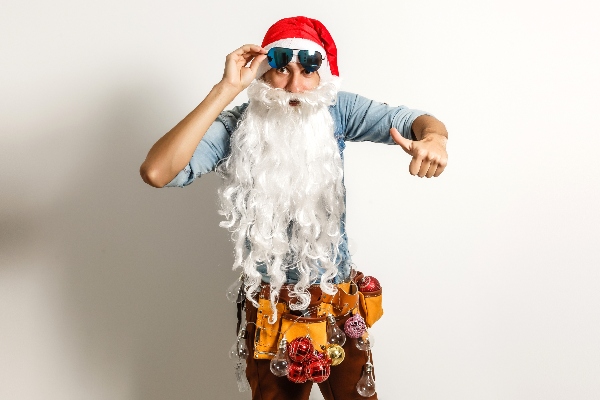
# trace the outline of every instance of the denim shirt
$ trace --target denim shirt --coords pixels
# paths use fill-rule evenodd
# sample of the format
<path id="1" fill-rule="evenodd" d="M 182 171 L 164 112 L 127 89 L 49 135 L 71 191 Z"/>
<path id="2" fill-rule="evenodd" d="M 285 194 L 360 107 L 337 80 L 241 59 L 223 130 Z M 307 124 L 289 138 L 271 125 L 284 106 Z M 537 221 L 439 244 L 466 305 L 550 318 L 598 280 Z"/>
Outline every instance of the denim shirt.
<path id="1" fill-rule="evenodd" d="M 391 107 L 386 104 L 373 101 L 356 94 L 345 92 L 339 92 L 336 103 L 329 108 L 334 122 L 334 135 L 337 141 L 342 159 L 346 141 L 367 141 L 388 144 L 395 144 L 389 133 L 389 128 L 394 127 L 407 139 L 416 140 L 412 132 L 412 124 L 416 118 L 427 113 L 418 110 L 410 109 L 404 106 Z M 174 178 L 166 187 L 183 187 L 189 185 L 197 178 L 215 169 L 216 165 L 229 154 L 230 137 L 235 130 L 248 104 L 245 103 L 227 111 L 223 111 L 209 128 L 200 142 L 187 166 L 181 171 Z M 350 276 L 351 259 L 348 249 L 348 243 L 345 227 L 345 213 L 340 221 L 342 235 L 336 262 L 338 273 L 333 283 L 339 283 L 345 281 Z M 299 280 L 296 269 L 291 269 L 286 272 L 287 276 L 287 283 L 295 283 Z M 269 282 L 266 265 L 260 264 L 256 267 L 261 274 L 263 282 Z"/>

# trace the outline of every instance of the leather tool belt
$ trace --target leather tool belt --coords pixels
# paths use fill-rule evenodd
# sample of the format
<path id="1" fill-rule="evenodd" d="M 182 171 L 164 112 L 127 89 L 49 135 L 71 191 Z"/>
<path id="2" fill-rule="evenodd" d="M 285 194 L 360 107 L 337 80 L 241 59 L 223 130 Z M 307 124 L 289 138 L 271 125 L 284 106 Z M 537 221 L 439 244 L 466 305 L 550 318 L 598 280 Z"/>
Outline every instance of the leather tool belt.
<path id="1" fill-rule="evenodd" d="M 330 313 L 335 317 L 338 325 L 354 314 L 359 313 L 365 320 L 367 327 L 371 327 L 383 314 L 382 303 L 382 291 L 360 293 L 357 284 L 363 276 L 359 271 L 351 281 L 337 284 L 337 291 L 335 295 L 324 294 L 319 285 L 311 285 L 308 290 L 311 296 L 308 308 L 302 312 L 290 310 L 290 305 L 297 300 L 289 295 L 294 285 L 285 285 L 281 288 L 277 305 L 278 317 L 274 324 L 269 324 L 269 319 L 272 315 L 270 300 L 270 287 L 267 283 L 261 288 L 257 300 L 259 304 L 256 321 L 247 321 L 256 323 L 256 332 L 254 340 L 254 359 L 270 359 L 276 354 L 279 342 L 284 336 L 288 342 L 298 337 L 309 335 L 316 349 L 327 344 L 327 317 Z"/>

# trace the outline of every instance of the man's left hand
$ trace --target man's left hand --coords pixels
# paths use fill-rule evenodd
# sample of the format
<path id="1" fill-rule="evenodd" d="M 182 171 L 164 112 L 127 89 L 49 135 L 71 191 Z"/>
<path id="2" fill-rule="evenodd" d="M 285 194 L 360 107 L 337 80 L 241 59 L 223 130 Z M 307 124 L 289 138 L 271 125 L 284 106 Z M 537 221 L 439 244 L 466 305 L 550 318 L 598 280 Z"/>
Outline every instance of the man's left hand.
<path id="1" fill-rule="evenodd" d="M 409 167 L 410 174 L 428 178 L 437 177 L 442 173 L 446 166 L 448 157 L 446 150 L 446 144 L 447 138 L 439 134 L 430 134 L 417 141 L 410 140 L 403 137 L 396 128 L 390 128 L 390 135 L 397 144 L 401 146 L 404 151 L 413 157 Z"/>

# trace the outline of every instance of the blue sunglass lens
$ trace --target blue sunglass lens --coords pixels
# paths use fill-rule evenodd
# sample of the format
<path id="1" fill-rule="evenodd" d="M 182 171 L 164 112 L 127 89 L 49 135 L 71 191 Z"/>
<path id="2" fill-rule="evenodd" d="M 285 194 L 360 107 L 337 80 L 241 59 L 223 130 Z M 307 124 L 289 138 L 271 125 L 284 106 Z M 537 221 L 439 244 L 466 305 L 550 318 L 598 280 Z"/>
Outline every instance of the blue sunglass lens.
<path id="1" fill-rule="evenodd" d="M 302 50 L 298 52 L 298 56 L 299 62 L 304 68 L 308 72 L 313 72 L 319 69 L 322 63 L 322 56 L 320 52 L 316 51 L 311 55 L 308 50 Z"/>
<path id="2" fill-rule="evenodd" d="M 267 58 L 268 62 L 271 67 L 276 69 L 281 68 L 285 66 L 292 60 L 293 54 L 293 50 L 291 49 L 276 47 L 269 49 L 267 54 Z"/>

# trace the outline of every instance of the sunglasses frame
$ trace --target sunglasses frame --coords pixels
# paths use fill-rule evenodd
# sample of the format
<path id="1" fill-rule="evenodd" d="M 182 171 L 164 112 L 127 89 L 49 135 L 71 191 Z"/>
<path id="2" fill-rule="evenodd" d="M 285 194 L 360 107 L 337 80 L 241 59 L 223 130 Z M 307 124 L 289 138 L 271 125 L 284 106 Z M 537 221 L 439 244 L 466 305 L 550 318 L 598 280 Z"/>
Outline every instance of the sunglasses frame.
<path id="1" fill-rule="evenodd" d="M 275 69 L 283 68 L 291 62 L 293 62 L 295 55 L 297 60 L 307 72 L 314 72 L 318 70 L 325 58 L 320 52 L 315 50 L 313 54 L 309 54 L 310 50 L 298 49 L 293 49 L 282 47 L 272 47 L 267 54 L 268 65 Z M 284 50 L 283 54 L 288 60 L 285 64 L 277 63 L 277 59 L 275 52 L 280 49 Z M 313 57 L 317 55 L 320 59 L 317 64 L 306 62 L 307 57 Z"/>

